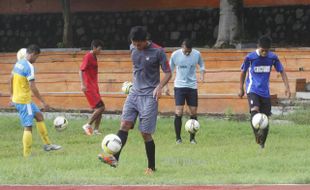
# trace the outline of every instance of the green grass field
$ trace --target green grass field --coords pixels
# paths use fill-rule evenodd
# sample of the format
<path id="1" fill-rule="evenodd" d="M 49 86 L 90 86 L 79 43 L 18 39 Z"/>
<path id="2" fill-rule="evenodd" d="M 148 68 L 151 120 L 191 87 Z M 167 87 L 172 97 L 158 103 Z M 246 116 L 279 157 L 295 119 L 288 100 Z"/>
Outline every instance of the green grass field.
<path id="1" fill-rule="evenodd" d="M 157 171 L 151 176 L 144 176 L 144 170 L 147 164 L 143 141 L 137 129 L 132 130 L 129 134 L 128 142 L 125 147 L 120 158 L 120 164 L 118 168 L 112 168 L 98 161 L 96 156 L 101 150 L 100 146 L 103 136 L 97 136 L 87 137 L 82 133 L 81 126 L 86 120 L 70 120 L 70 125 L 66 131 L 56 132 L 51 126 L 51 121 L 47 121 L 50 138 L 53 142 L 63 145 L 63 150 L 56 152 L 43 152 L 41 140 L 35 129 L 33 133 L 33 155 L 28 159 L 22 158 L 22 130 L 17 117 L 10 117 L 0 116 L 0 141 L 0 184 L 115 184 L 119 185 L 128 184 L 181 184 L 185 185 L 192 184 L 253 184 L 304 183 L 310 183 L 310 127 L 306 125 L 288 124 L 272 124 L 264 151 L 255 142 L 248 121 L 241 122 L 210 118 L 201 116 L 199 120 L 202 127 L 197 136 L 198 145 L 189 144 L 189 135 L 182 131 L 183 145 L 175 145 L 173 125 L 173 118 L 159 118 L 157 130 L 155 134 Z M 115 119 L 103 120 L 102 127 L 104 134 L 114 133 L 118 131 L 119 120 Z"/>

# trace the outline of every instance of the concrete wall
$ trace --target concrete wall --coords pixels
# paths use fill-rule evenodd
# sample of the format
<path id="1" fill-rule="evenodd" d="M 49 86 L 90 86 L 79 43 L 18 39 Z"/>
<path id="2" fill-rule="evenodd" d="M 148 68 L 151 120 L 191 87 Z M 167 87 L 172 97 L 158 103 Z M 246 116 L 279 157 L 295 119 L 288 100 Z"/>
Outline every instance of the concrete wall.
<path id="1" fill-rule="evenodd" d="M 86 0 L 71 0 L 71 8 L 72 12 L 96 12 L 101 11 L 110 12 L 146 10 L 161 10 L 182 9 L 205 8 L 219 8 L 219 0 L 152 0 Z M 59 13 L 63 10 L 59 0 L 0 0 L 0 14 L 22 14 L 45 13 Z M 262 7 L 296 5 L 310 5 L 310 0 L 243 0 L 245 7 Z"/>
<path id="2" fill-rule="evenodd" d="M 128 49 L 128 43 L 127 39 L 128 33 L 131 27 L 137 25 L 146 25 L 151 35 L 152 40 L 163 46 L 168 47 L 179 46 L 181 40 L 186 37 L 193 38 L 195 46 L 201 47 L 205 45 L 212 46 L 216 39 L 217 35 L 217 29 L 219 18 L 219 12 L 218 8 L 206 8 L 202 9 L 159 10 L 146 11 L 104 12 L 73 13 L 74 47 L 88 47 L 92 39 L 97 38 L 105 40 L 107 49 Z M 245 9 L 244 22 L 244 38 L 246 42 L 256 42 L 257 37 L 263 34 L 270 34 L 278 47 L 291 45 L 300 46 L 310 46 L 310 6 L 284 6 L 282 7 L 261 7 L 257 8 L 253 7 Z M 62 30 L 63 22 L 61 13 L 47 13 L 43 14 L 12 14 L 0 15 L 0 51 L 14 51 L 31 43 L 36 43 L 45 48 L 57 47 L 57 43 L 62 41 Z"/>

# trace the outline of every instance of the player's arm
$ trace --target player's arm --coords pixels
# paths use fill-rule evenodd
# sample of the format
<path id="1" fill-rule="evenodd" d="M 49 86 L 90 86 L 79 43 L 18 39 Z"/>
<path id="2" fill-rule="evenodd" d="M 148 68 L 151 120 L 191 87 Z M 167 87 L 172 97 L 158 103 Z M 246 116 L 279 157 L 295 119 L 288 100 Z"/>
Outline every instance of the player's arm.
<path id="1" fill-rule="evenodd" d="M 241 66 L 241 71 L 239 83 L 239 91 L 238 95 L 241 99 L 243 97 L 245 93 L 244 90 L 244 84 L 247 71 L 250 66 L 250 61 L 248 57 L 246 57 L 242 65 Z"/>
<path id="2" fill-rule="evenodd" d="M 81 89 L 84 93 L 87 89 L 84 81 L 83 74 L 84 71 L 80 70 L 79 73 L 80 78 L 81 82 Z"/>
<path id="3" fill-rule="evenodd" d="M 285 85 L 286 90 L 285 91 L 285 95 L 288 96 L 289 99 L 291 96 L 291 94 L 289 84 L 287 75 L 285 71 L 283 70 L 281 73 L 280 71 L 282 79 Z"/>
<path id="4" fill-rule="evenodd" d="M 13 74 L 10 75 L 9 84 L 9 88 L 10 96 L 12 99 L 13 93 Z"/>
<path id="5" fill-rule="evenodd" d="M 153 97 L 157 100 L 159 99 L 162 93 L 162 88 L 168 83 L 172 76 L 171 70 L 168 62 L 167 61 L 166 55 L 164 51 L 160 51 L 159 59 L 161 67 L 164 73 L 164 77 L 163 78 L 153 92 Z"/>
<path id="6" fill-rule="evenodd" d="M 204 82 L 205 78 L 205 73 L 206 73 L 204 61 L 203 60 L 200 53 L 199 54 L 199 58 L 198 62 L 200 69 L 200 81 Z"/>
<path id="7" fill-rule="evenodd" d="M 246 72 L 242 71 L 241 70 L 240 78 L 240 82 L 239 85 L 240 83 L 239 93 L 238 95 L 241 99 L 244 95 L 244 83 L 246 75 Z"/>
<path id="8" fill-rule="evenodd" d="M 159 99 L 162 93 L 162 88 L 168 83 L 172 76 L 171 72 L 165 72 L 164 74 L 164 78 L 160 81 L 159 85 L 155 88 L 153 95 L 153 97 L 155 97 L 157 101 Z"/>
<path id="9" fill-rule="evenodd" d="M 85 91 L 86 93 L 87 89 L 84 78 L 84 74 L 83 74 L 88 67 L 89 63 L 88 53 L 86 56 L 84 56 L 82 63 L 80 66 L 79 74 L 81 82 L 81 89 L 84 93 Z"/>
<path id="10" fill-rule="evenodd" d="M 29 81 L 30 87 L 30 88 L 33 94 L 42 104 L 44 108 L 44 109 L 48 109 L 49 107 L 49 106 L 45 101 L 41 95 L 39 91 L 36 86 L 35 80 L 31 80 Z"/>

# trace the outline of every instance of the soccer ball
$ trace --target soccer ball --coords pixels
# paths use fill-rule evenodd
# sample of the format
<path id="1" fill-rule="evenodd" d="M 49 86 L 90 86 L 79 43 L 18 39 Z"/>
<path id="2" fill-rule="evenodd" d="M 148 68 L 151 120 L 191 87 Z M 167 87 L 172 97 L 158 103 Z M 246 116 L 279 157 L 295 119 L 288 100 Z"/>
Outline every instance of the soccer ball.
<path id="1" fill-rule="evenodd" d="M 132 82 L 128 81 L 125 81 L 122 85 L 122 92 L 125 94 L 129 94 L 130 90 L 132 86 Z"/>
<path id="2" fill-rule="evenodd" d="M 18 61 L 25 58 L 26 56 L 26 48 L 21 48 L 17 53 L 17 59 Z"/>
<path id="3" fill-rule="evenodd" d="M 185 124 L 185 130 L 190 133 L 194 134 L 195 133 L 199 130 L 200 126 L 200 125 L 198 121 L 193 119 L 189 119 Z"/>
<path id="4" fill-rule="evenodd" d="M 107 135 L 103 138 L 101 146 L 104 152 L 108 154 L 113 155 L 119 152 L 122 146 L 122 144 L 121 140 L 117 135 L 113 134 L 108 134 L 110 135 Z"/>
<path id="5" fill-rule="evenodd" d="M 258 113 L 256 114 L 255 114 L 251 121 L 254 128 L 257 129 L 263 129 L 267 127 L 269 122 L 268 120 L 268 116 L 263 113 Z"/>
<path id="6" fill-rule="evenodd" d="M 55 129 L 60 132 L 61 131 L 65 130 L 66 129 L 68 125 L 68 121 L 65 117 L 61 116 L 57 116 L 54 120 L 53 124 L 54 124 Z"/>

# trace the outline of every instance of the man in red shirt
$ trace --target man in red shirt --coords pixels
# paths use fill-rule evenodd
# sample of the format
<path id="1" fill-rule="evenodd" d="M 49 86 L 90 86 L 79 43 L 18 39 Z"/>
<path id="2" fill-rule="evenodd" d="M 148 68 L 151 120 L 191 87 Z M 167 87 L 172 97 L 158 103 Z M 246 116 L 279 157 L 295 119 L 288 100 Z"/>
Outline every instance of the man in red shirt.
<path id="1" fill-rule="evenodd" d="M 103 42 L 100 40 L 93 40 L 91 43 L 91 51 L 84 56 L 83 61 L 80 67 L 81 90 L 83 91 L 88 101 L 90 106 L 94 111 L 91 117 L 88 122 L 82 127 L 86 134 L 87 135 L 100 134 L 99 129 L 98 131 L 101 120 L 103 111 L 105 110 L 105 106 L 103 102 L 99 93 L 98 80 L 98 70 L 97 55 L 99 55 L 101 50 L 103 47 Z M 95 123 L 94 129 L 93 131 L 92 124 Z"/>

